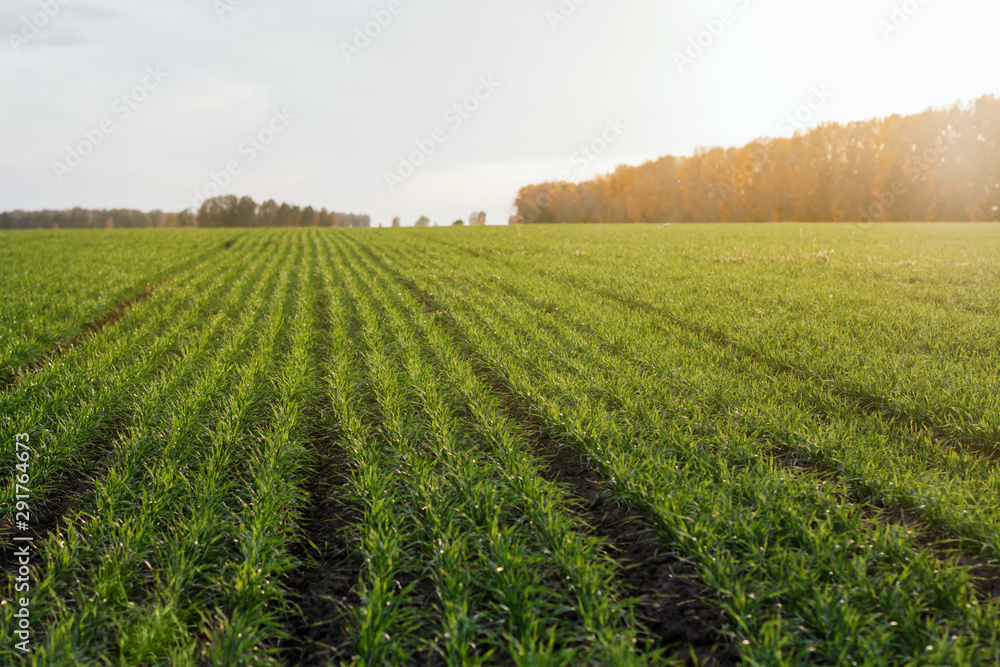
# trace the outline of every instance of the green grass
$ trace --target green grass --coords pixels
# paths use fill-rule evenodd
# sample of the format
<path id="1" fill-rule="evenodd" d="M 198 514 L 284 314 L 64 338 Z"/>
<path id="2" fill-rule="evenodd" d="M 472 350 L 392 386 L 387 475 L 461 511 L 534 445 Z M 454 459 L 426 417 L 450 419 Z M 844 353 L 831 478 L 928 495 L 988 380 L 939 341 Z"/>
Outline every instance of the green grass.
<path id="1" fill-rule="evenodd" d="M 171 232 L 140 230 L 112 232 L 101 230 L 67 231 L 0 232 L 0 283 L 4 288 L 4 297 L 0 302 L 0 380 L 6 380 L 60 346 L 73 342 L 90 325 L 98 323 L 114 313 L 117 305 L 139 296 L 148 294 L 162 283 L 218 252 L 239 234 L 230 230 L 212 230 L 194 235 L 176 231 Z"/>
<path id="2" fill-rule="evenodd" d="M 281 230 L 3 234 L 0 372 L 14 373 L 0 397 L 0 458 L 14 463 L 14 433 L 32 435 L 31 506 L 41 542 L 33 566 L 31 655 L 0 644 L 3 663 L 44 665 L 293 664 L 303 614 L 285 576 L 318 566 L 302 556 L 313 514 L 311 478 L 334 450 L 342 486 L 322 489 L 342 515 L 353 591 L 321 625 L 343 627 L 350 640 L 332 654 L 336 665 L 610 665 L 683 663 L 695 646 L 652 647 L 636 600 L 622 585 L 623 564 L 581 512 L 573 488 L 552 482 L 534 431 L 581 454 L 608 498 L 644 516 L 664 552 L 689 563 L 723 617 L 715 642 L 734 646 L 745 665 L 994 665 L 1000 662 L 1000 604 L 976 578 L 1000 572 L 1000 311 L 1000 227 L 987 225 L 797 225 L 679 226 L 675 225 L 394 230 Z M 16 478 L 4 477 L 2 537 L 14 535 Z M 2 609 L 4 627 L 13 627 L 13 578 Z M 59 269 L 27 275 L 24 271 L 56 257 Z"/>

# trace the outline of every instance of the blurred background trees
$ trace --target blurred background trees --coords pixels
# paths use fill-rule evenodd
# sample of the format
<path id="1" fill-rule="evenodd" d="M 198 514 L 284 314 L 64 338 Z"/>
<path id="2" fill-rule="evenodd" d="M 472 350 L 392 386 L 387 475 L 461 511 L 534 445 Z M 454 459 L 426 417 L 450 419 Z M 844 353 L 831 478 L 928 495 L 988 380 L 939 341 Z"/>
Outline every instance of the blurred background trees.
<path id="1" fill-rule="evenodd" d="M 743 147 L 702 149 L 687 159 L 667 156 L 637 167 L 621 166 L 614 172 L 583 183 L 550 182 L 523 188 L 518 195 L 513 223 L 728 222 L 737 221 L 1000 221 L 1000 99 L 988 95 L 971 103 L 905 117 L 898 116 L 844 125 L 828 123 L 794 137 L 755 141 Z"/>
<path id="2" fill-rule="evenodd" d="M 179 227 L 292 227 L 303 226 L 342 227 L 371 227 L 371 221 L 368 215 L 328 212 L 325 208 L 318 212 L 311 207 L 302 208 L 284 203 L 279 206 L 273 199 L 258 205 L 252 198 L 229 195 L 207 199 L 196 213 L 188 210 L 175 214 L 167 214 L 159 210 L 148 213 L 131 210 L 87 210 L 80 208 L 61 211 L 17 211 L 0 214 L 0 229 L 52 229 Z"/>

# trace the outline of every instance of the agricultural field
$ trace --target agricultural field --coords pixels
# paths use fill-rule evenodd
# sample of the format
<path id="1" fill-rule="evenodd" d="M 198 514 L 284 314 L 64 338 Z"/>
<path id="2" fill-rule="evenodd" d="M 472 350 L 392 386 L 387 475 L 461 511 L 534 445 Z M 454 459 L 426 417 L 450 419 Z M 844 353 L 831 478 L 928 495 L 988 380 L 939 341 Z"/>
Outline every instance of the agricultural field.
<path id="1" fill-rule="evenodd" d="M 35 232 L 27 235 L 0 231 L 0 284 L 3 288 L 3 298 L 0 302 L 0 384 L 10 384 L 25 364 L 38 360 L 53 349 L 71 342 L 86 329 L 98 329 L 135 301 L 146 297 L 155 285 L 187 267 L 193 266 L 220 249 L 234 234 L 219 230 L 207 231 L 197 235 L 136 230 L 117 234 L 75 234 L 67 239 L 66 232 L 53 231 Z"/>
<path id="2" fill-rule="evenodd" d="M 15 665 L 1000 665 L 1000 225 L 786 225 L 564 226 L 372 230 L 303 229 L 26 232 L 0 234 L 0 455 L 2 459 L 3 627 L 0 663 Z"/>

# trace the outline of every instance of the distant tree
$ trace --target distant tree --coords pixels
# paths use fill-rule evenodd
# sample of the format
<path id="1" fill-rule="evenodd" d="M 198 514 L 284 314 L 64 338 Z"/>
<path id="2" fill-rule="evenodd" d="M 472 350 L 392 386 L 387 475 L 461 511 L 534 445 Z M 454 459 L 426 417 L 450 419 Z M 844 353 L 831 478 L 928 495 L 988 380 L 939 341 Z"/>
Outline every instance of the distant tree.
<path id="1" fill-rule="evenodd" d="M 397 216 L 393 218 L 392 225 L 393 228 L 397 228 L 401 227 L 401 222 L 400 218 Z"/>
<path id="2" fill-rule="evenodd" d="M 276 226 L 279 207 L 273 199 L 269 199 L 258 207 L 255 222 L 256 226 L 265 227 L 271 227 Z"/>
<path id="3" fill-rule="evenodd" d="M 250 227 L 255 226 L 258 206 L 254 200 L 247 196 L 240 198 L 231 216 L 231 227 Z"/>
<path id="4" fill-rule="evenodd" d="M 208 199 L 203 202 L 198 213 L 198 225 L 203 228 L 232 227 L 238 227 L 240 222 L 239 212 L 240 208 L 240 200 L 233 194 Z"/>
<path id="5" fill-rule="evenodd" d="M 156 209 L 148 213 L 135 210 L 121 209 L 103 210 L 76 208 L 69 210 L 57 210 L 0 212 L 0 229 L 94 229 L 99 227 L 119 229 L 181 227 L 246 227 L 318 225 L 325 226 L 337 225 L 355 227 L 371 227 L 370 215 L 332 213 L 325 209 L 318 211 L 311 207 L 304 209 L 286 203 L 279 205 L 272 199 L 259 206 L 248 196 L 237 198 L 234 194 L 206 199 L 195 213 L 189 209 L 175 214 Z"/>
<path id="6" fill-rule="evenodd" d="M 459 219 L 452 223 L 452 226 L 464 226 L 465 224 L 463 220 Z"/>
<path id="7" fill-rule="evenodd" d="M 275 217 L 275 226 L 282 227 L 291 226 L 292 214 L 292 207 L 286 203 L 282 203 L 276 212 Z"/>
<path id="8" fill-rule="evenodd" d="M 307 206 L 302 212 L 301 217 L 301 226 L 308 227 L 318 226 L 318 219 L 316 211 L 311 206 Z"/>
<path id="9" fill-rule="evenodd" d="M 417 227 L 428 227 L 430 223 L 430 219 L 425 216 L 421 216 L 414 225 Z"/>

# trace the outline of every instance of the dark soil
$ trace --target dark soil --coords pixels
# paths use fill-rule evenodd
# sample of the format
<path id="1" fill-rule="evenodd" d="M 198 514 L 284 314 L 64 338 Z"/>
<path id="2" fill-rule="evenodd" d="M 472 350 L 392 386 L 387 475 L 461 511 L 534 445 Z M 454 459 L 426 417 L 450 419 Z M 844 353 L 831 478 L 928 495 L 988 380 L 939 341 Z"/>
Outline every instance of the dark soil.
<path id="1" fill-rule="evenodd" d="M 534 443 L 538 455 L 548 465 L 542 474 L 548 479 L 566 486 L 580 502 L 580 513 L 598 537 L 608 544 L 608 552 L 620 565 L 617 578 L 625 594 L 638 600 L 636 616 L 647 632 L 645 638 L 649 649 L 666 648 L 687 657 L 693 649 L 701 665 L 723 665 L 738 664 L 738 652 L 733 641 L 720 632 L 726 621 L 725 612 L 709 601 L 714 592 L 697 581 L 695 568 L 669 552 L 646 518 L 613 501 L 602 488 L 600 478 L 575 451 L 548 438 L 538 438 Z"/>
<path id="2" fill-rule="evenodd" d="M 115 444 L 124 433 L 122 425 L 115 425 L 108 434 L 92 445 L 90 451 L 94 453 L 94 459 L 85 470 L 74 472 L 61 480 L 45 499 L 34 499 L 30 500 L 29 523 L 29 531 L 15 531 L 15 516 L 9 516 L 0 521 L 0 542 L 10 543 L 13 536 L 24 537 L 33 537 L 32 550 L 38 553 L 43 543 L 53 534 L 58 532 L 59 526 L 63 519 L 85 504 L 92 496 L 96 481 L 100 474 L 101 464 L 105 461 Z M 4 548 L 0 553 L 0 571 L 5 572 L 12 571 L 17 565 L 10 550 Z"/>
<path id="3" fill-rule="evenodd" d="M 919 534 L 919 543 L 943 560 L 954 556 L 963 566 L 968 568 L 976 586 L 976 597 L 982 601 L 1000 597 L 1000 563 L 985 561 L 961 550 L 943 546 L 936 531 L 929 523 L 898 507 L 889 507 L 880 503 L 871 503 L 845 490 L 844 497 L 845 501 L 856 505 L 870 517 L 885 523 L 905 524 L 914 528 Z M 857 407 L 859 412 L 881 418 L 890 424 L 899 421 L 921 428 L 930 428 L 935 438 L 942 446 L 964 451 L 970 451 L 990 461 L 1000 461 L 1000 452 L 995 445 L 964 440 L 948 434 L 931 422 L 900 415 L 884 405 L 882 399 L 857 395 L 835 390 L 833 394 Z M 800 369 L 774 361 L 747 347 L 725 338 L 722 334 L 677 319 L 658 306 L 624 298 L 610 292 L 593 288 L 587 288 L 593 293 L 633 310 L 639 310 L 660 315 L 673 321 L 689 332 L 728 349 L 738 356 L 767 364 L 777 373 L 790 374 L 805 380 L 809 379 Z M 766 443 L 767 450 L 775 461 L 786 467 L 804 470 L 828 482 L 837 483 L 837 477 L 834 472 L 782 445 Z M 540 307 L 527 297 L 508 287 L 509 294 L 535 307 Z M 816 410 L 813 417 L 819 422 L 826 422 L 825 415 L 821 410 Z"/>
<path id="4" fill-rule="evenodd" d="M 350 660 L 351 654 L 347 612 L 358 603 L 357 587 L 362 561 L 361 553 L 350 543 L 349 526 L 360 522 L 360 512 L 345 500 L 348 468 L 347 460 L 336 441 L 336 434 L 322 429 L 317 423 L 311 435 L 315 458 L 306 483 L 309 504 L 303 514 L 301 525 L 302 538 L 289 551 L 302 565 L 284 575 L 282 583 L 300 612 L 289 615 L 285 626 L 291 638 L 278 643 L 287 664 L 308 665 Z M 329 363 L 331 351 L 326 347 L 330 330 L 330 305 L 319 274 L 315 272 L 312 277 L 317 296 L 315 306 L 318 325 L 323 334 L 319 355 L 321 369 Z"/>
<path id="5" fill-rule="evenodd" d="M 880 503 L 865 503 L 859 500 L 859 504 L 866 515 L 885 524 L 895 524 L 907 526 L 915 531 L 917 543 L 942 561 L 955 561 L 960 566 L 966 568 L 974 583 L 976 598 L 982 602 L 1000 598 L 1000 563 L 988 561 L 956 546 L 948 546 L 947 536 L 941 536 L 930 523 L 918 515 L 896 506 L 890 506 Z"/>
<path id="6" fill-rule="evenodd" d="M 979 564 L 977 565 L 971 565 L 969 573 L 975 582 L 978 594 L 983 598 L 1000 599 L 1000 566 L 993 564 Z"/>
<path id="7" fill-rule="evenodd" d="M 294 639 L 284 643 L 283 656 L 288 664 L 309 665 L 351 659 L 347 612 L 359 602 L 356 589 L 362 563 L 360 554 L 350 543 L 348 527 L 361 521 L 358 512 L 343 500 L 343 490 L 347 484 L 345 460 L 330 437 L 316 440 L 319 457 L 308 483 L 310 505 L 303 515 L 303 539 L 291 549 L 292 555 L 304 564 L 285 575 L 283 584 L 302 613 L 288 616 L 288 632 Z"/>
<path id="8" fill-rule="evenodd" d="M 725 612 L 709 601 L 714 591 L 697 581 L 696 569 L 670 552 L 653 529 L 650 519 L 613 501 L 603 487 L 601 477 L 575 451 L 541 435 L 541 425 L 523 405 L 518 404 L 504 380 L 496 374 L 472 351 L 460 346 L 480 379 L 500 396 L 511 418 L 520 424 L 532 438 L 532 444 L 543 465 L 542 475 L 547 479 L 564 485 L 579 504 L 580 514 L 596 535 L 608 545 L 608 552 L 619 564 L 617 578 L 622 592 L 638 600 L 636 607 L 637 620 L 643 625 L 648 649 L 664 648 L 687 658 L 693 650 L 698 659 L 698 665 L 724 665 L 739 664 L 739 654 L 733 640 L 722 633 L 726 620 Z M 462 338 L 454 328 L 447 312 L 428 294 L 411 282 L 403 285 L 417 298 L 428 313 L 436 315 L 458 341 Z"/>
<path id="9" fill-rule="evenodd" d="M 314 443 L 316 460 L 306 485 L 309 496 L 309 507 L 304 511 L 301 525 L 302 539 L 289 551 L 302 565 L 283 577 L 283 584 L 300 613 L 290 615 L 286 622 L 286 629 L 291 638 L 278 643 L 283 659 L 290 665 L 339 664 L 349 662 L 352 657 L 349 617 L 351 610 L 361 602 L 357 589 L 364 563 L 362 553 L 352 544 L 350 527 L 363 523 L 361 511 L 346 499 L 348 464 L 346 457 L 338 445 L 335 432 L 322 432 L 318 427 L 309 440 Z M 431 604 L 436 595 L 436 586 L 428 579 L 403 575 L 395 583 L 401 589 L 413 584 L 411 598 L 421 605 Z M 313 276 L 318 288 L 316 310 L 320 329 L 327 335 L 330 331 L 330 305 L 317 275 Z M 414 665 L 440 665 L 440 656 L 432 651 L 422 651 L 413 656 Z M 328 359 L 331 351 L 324 348 L 320 353 L 321 358 Z"/>

